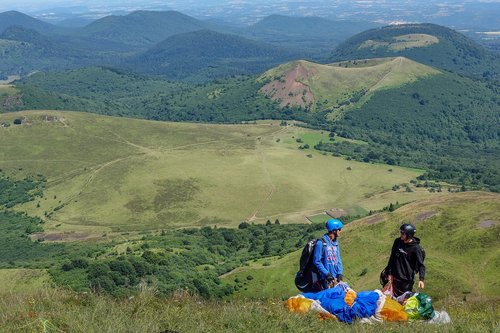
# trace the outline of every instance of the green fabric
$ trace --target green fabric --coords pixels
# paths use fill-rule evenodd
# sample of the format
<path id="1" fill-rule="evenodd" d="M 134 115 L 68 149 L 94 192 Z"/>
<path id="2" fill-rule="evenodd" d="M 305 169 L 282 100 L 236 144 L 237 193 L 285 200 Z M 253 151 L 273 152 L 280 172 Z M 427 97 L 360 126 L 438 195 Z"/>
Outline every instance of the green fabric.
<path id="1" fill-rule="evenodd" d="M 420 293 L 415 296 L 417 298 L 418 302 L 418 312 L 421 318 L 424 319 L 431 319 L 435 316 L 434 310 L 432 305 L 432 301 L 431 297 L 426 294 L 422 293 Z"/>
<path id="2" fill-rule="evenodd" d="M 404 306 L 405 311 L 408 315 L 409 320 L 417 320 L 421 319 L 421 317 L 419 311 L 419 302 L 416 296 L 413 296 L 408 298 Z"/>

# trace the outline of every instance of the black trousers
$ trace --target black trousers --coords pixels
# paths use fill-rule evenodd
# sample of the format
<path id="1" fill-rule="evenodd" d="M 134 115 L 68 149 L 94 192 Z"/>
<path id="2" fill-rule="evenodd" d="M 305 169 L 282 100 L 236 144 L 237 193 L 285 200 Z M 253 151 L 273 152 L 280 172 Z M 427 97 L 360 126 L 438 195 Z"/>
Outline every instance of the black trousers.
<path id="1" fill-rule="evenodd" d="M 401 280 L 394 278 L 392 284 L 394 296 L 397 297 L 403 294 L 407 291 L 412 291 L 413 289 L 414 281 Z"/>

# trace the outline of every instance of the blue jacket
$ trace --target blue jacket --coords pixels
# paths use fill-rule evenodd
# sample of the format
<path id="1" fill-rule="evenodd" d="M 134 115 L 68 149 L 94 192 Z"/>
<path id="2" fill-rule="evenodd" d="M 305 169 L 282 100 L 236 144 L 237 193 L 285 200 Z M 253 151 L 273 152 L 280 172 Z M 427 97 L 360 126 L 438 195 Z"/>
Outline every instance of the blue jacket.
<path id="1" fill-rule="evenodd" d="M 326 243 L 325 250 L 322 241 L 318 241 L 314 249 L 314 253 L 313 262 L 316 267 L 320 273 L 321 279 L 323 281 L 329 272 L 333 277 L 337 277 L 343 273 L 343 269 L 338 242 L 337 240 L 331 241 L 326 233 L 322 238 Z"/>

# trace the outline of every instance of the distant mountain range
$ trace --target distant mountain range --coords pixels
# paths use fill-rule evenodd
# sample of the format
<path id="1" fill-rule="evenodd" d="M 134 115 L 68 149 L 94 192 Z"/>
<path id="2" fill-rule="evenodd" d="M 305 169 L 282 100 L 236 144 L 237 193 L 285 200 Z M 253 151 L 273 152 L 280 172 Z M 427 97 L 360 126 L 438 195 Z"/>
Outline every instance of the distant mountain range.
<path id="1" fill-rule="evenodd" d="M 79 28 L 67 28 L 56 26 L 38 20 L 21 13 L 12 11 L 0 14 L 0 39 L 8 41 L 0 44 L 0 75 L 5 76 L 15 74 L 25 75 L 35 70 L 61 70 L 85 66 L 91 64 L 130 68 L 130 64 L 146 73 L 151 73 L 151 62 L 159 65 L 157 74 L 164 74 L 172 78 L 198 77 L 199 67 L 203 64 L 208 69 L 200 77 L 205 79 L 235 74 L 254 74 L 282 62 L 300 58 L 320 60 L 324 60 L 336 44 L 347 37 L 375 25 L 361 22 L 335 22 L 319 18 L 304 18 L 273 15 L 246 29 L 237 28 L 201 21 L 178 12 L 172 11 L 159 12 L 139 11 L 123 16 L 108 16 Z M 196 48 L 201 44 L 206 50 L 211 49 L 205 57 L 200 58 L 201 53 Z M 203 30 L 197 37 L 193 32 Z M 20 28 L 13 29 L 12 25 Z M 54 54 L 59 55 L 59 60 Z"/>

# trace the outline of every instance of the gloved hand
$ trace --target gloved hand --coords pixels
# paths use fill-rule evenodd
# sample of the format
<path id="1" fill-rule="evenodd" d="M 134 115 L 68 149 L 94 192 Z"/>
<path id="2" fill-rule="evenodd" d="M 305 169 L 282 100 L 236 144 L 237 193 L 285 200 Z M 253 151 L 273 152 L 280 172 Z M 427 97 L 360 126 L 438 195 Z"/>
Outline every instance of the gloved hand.
<path id="1" fill-rule="evenodd" d="M 343 277 L 343 275 L 341 274 L 337 274 L 337 278 L 336 276 L 338 282 L 342 281 Z"/>
<path id="2" fill-rule="evenodd" d="M 334 281 L 336 279 L 329 273 L 328 273 L 325 278 L 328 283 L 330 283 Z"/>

